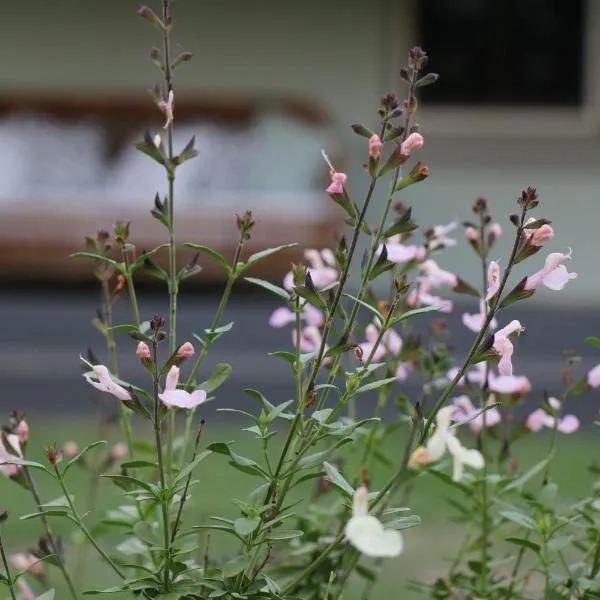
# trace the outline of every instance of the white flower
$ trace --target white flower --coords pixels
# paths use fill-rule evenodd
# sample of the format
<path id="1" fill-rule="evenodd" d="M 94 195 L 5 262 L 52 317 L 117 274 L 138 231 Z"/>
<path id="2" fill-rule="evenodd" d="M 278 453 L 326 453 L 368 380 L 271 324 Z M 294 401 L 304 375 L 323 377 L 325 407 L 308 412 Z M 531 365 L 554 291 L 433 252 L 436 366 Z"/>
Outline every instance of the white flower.
<path id="1" fill-rule="evenodd" d="M 345 534 L 348 541 L 358 550 L 365 555 L 373 557 L 394 557 L 400 555 L 403 549 L 403 540 L 401 534 L 395 530 L 386 530 L 377 518 L 368 514 L 368 490 L 364 485 L 354 492 L 352 516 L 345 527 Z"/>
<path id="2" fill-rule="evenodd" d="M 453 481 L 460 481 L 464 472 L 464 466 L 466 465 L 476 469 L 481 469 L 484 465 L 484 459 L 482 455 L 478 450 L 465 448 L 456 437 L 454 430 L 450 429 L 450 424 L 456 409 L 455 406 L 447 406 L 438 411 L 436 418 L 436 429 L 434 433 L 427 442 L 426 448 L 430 454 L 431 460 L 439 460 L 447 449 L 453 458 Z"/>
<path id="3" fill-rule="evenodd" d="M 86 381 L 99 390 L 110 394 L 123 401 L 131 400 L 132 398 L 131 394 L 123 387 L 112 379 L 108 369 L 103 365 L 92 365 L 93 372 L 83 374 Z"/>

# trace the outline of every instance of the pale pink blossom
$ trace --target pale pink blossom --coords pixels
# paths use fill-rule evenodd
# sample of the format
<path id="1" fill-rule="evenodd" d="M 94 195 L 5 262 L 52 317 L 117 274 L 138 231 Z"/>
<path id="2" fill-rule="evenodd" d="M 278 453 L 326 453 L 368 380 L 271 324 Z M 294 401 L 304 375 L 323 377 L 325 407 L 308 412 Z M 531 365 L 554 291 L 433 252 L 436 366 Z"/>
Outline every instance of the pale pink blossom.
<path id="1" fill-rule="evenodd" d="M 420 270 L 423 275 L 420 279 L 421 281 L 425 282 L 433 287 L 446 286 L 453 288 L 458 284 L 458 278 L 454 273 L 440 268 L 434 260 L 430 259 L 421 264 Z"/>
<path id="2" fill-rule="evenodd" d="M 462 316 L 463 323 L 467 328 L 476 333 L 480 331 L 487 317 L 487 306 L 485 301 L 480 301 L 480 313 L 464 313 Z M 489 324 L 490 329 L 496 329 L 497 325 L 495 317 Z"/>
<path id="3" fill-rule="evenodd" d="M 502 234 L 503 231 L 501 225 L 498 223 L 492 223 L 489 228 L 489 232 L 494 239 L 498 239 Z"/>
<path id="4" fill-rule="evenodd" d="M 27 443 L 29 436 L 29 427 L 27 422 L 23 418 L 17 426 L 16 431 L 20 444 L 23 445 Z"/>
<path id="5" fill-rule="evenodd" d="M 366 326 L 365 335 L 366 341 L 359 345 L 361 349 L 361 362 L 365 362 L 373 351 L 374 353 L 371 362 L 376 363 L 380 361 L 388 351 L 395 356 L 399 355 L 402 349 L 402 340 L 398 333 L 392 329 L 388 329 L 383 335 L 379 344 L 375 350 L 374 349 L 380 333 L 380 328 L 376 325 L 372 323 Z"/>
<path id="6" fill-rule="evenodd" d="M 326 188 L 326 192 L 331 195 L 340 194 L 344 194 L 344 187 L 347 180 L 347 176 L 345 173 L 341 173 L 333 171 L 331 174 L 331 184 Z"/>
<path id="7" fill-rule="evenodd" d="M 166 101 L 160 101 L 159 106 L 164 112 L 166 117 L 166 121 L 163 127 L 164 129 L 168 129 L 172 125 L 174 117 L 174 94 L 173 90 L 170 90 Z"/>
<path id="8" fill-rule="evenodd" d="M 486 365 L 483 361 L 474 365 L 471 369 L 467 370 L 466 374 L 458 380 L 458 385 L 465 385 L 465 383 L 476 384 L 482 387 L 486 379 Z M 446 373 L 446 378 L 452 381 L 456 377 L 460 370 L 458 367 L 454 367 Z"/>
<path id="9" fill-rule="evenodd" d="M 469 397 L 464 394 L 453 399 L 453 403 L 456 408 L 453 418 L 458 421 L 464 421 L 471 419 L 468 424 L 471 429 L 475 432 L 479 432 L 484 428 L 484 422 L 486 427 L 492 427 L 498 424 L 502 418 L 497 408 L 488 408 L 485 412 L 485 419 L 481 409 L 475 407 Z M 495 396 L 491 394 L 486 403 L 487 408 L 495 403 Z"/>
<path id="10" fill-rule="evenodd" d="M 176 357 L 180 359 L 185 359 L 189 358 L 195 354 L 195 350 L 193 345 L 189 342 L 186 342 L 177 349 L 176 353 Z"/>
<path id="11" fill-rule="evenodd" d="M 414 132 L 409 135 L 404 142 L 402 142 L 400 149 L 401 154 L 405 156 L 410 156 L 412 151 L 421 149 L 424 143 L 424 139 L 422 135 L 418 133 Z"/>
<path id="12" fill-rule="evenodd" d="M 313 283 L 317 289 L 321 289 L 337 281 L 338 277 L 337 265 L 334 253 L 327 248 L 320 251 L 315 249 L 305 249 L 304 256 L 310 265 L 308 269 Z M 293 272 L 288 272 L 284 278 L 283 287 L 290 292 L 294 287 L 293 276 Z"/>
<path id="13" fill-rule="evenodd" d="M 549 224 L 545 224 L 537 229 L 524 229 L 523 233 L 530 245 L 538 247 L 542 245 L 544 242 L 552 240 L 554 236 L 553 228 Z M 526 225 L 537 221 L 533 218 L 529 218 L 526 223 Z"/>
<path id="14" fill-rule="evenodd" d="M 9 557 L 13 569 L 20 572 L 28 572 L 35 577 L 42 577 L 44 574 L 44 567 L 43 562 L 38 559 L 35 555 L 31 554 L 18 553 Z"/>
<path id="15" fill-rule="evenodd" d="M 487 293 L 485 298 L 486 302 L 498 293 L 500 285 L 500 268 L 499 264 L 495 261 L 490 261 L 488 268 L 487 278 L 487 282 L 488 286 Z"/>
<path id="16" fill-rule="evenodd" d="M 521 396 L 531 391 L 532 387 L 530 381 L 526 376 L 504 375 L 497 376 L 490 372 L 488 378 L 488 388 L 493 392 L 504 395 L 517 395 Z"/>
<path id="17" fill-rule="evenodd" d="M 403 263 L 415 260 L 418 261 L 422 261 L 426 255 L 426 250 L 423 246 L 415 245 L 403 245 L 400 240 L 402 236 L 398 235 L 394 235 L 387 239 L 385 243 L 387 254 L 387 260 L 396 264 Z M 377 254 L 380 255 L 383 251 L 383 243 L 378 247 Z"/>
<path id="18" fill-rule="evenodd" d="M 595 388 L 600 388 L 600 364 L 598 364 L 588 372 L 587 377 L 587 382 L 590 387 Z"/>
<path id="19" fill-rule="evenodd" d="M 557 431 L 566 434 L 574 433 L 578 429 L 580 424 L 578 419 L 575 415 L 569 414 L 558 419 L 540 408 L 532 412 L 526 420 L 526 424 L 527 428 L 534 432 L 540 431 L 544 427 L 552 428 L 556 427 Z M 561 408 L 561 404 L 559 400 L 555 398 L 549 398 L 548 401 L 552 409 L 558 412 Z"/>
<path id="20" fill-rule="evenodd" d="M 457 228 L 458 224 L 454 221 L 446 225 L 436 225 L 433 229 L 433 237 L 429 243 L 429 248 L 432 250 L 442 247 L 452 247 L 457 245 L 456 239 L 447 237 L 449 233 Z"/>
<path id="21" fill-rule="evenodd" d="M 452 301 L 436 296 L 429 294 L 432 286 L 429 282 L 421 282 L 407 295 L 406 299 L 407 305 L 412 307 L 427 306 L 440 306 L 440 311 L 443 312 L 448 313 L 452 312 L 453 306 Z"/>
<path id="22" fill-rule="evenodd" d="M 64 444 L 62 450 L 62 454 L 67 458 L 73 458 L 79 454 L 79 447 L 77 443 L 73 441 L 69 441 Z"/>
<path id="23" fill-rule="evenodd" d="M 295 322 L 296 318 L 295 314 L 289 307 L 278 307 L 272 314 L 269 320 L 269 325 L 276 328 L 280 328 Z M 324 313 L 309 303 L 305 303 L 300 314 L 301 319 L 309 325 L 320 327 L 324 325 L 325 321 L 325 317 Z"/>
<path id="24" fill-rule="evenodd" d="M 465 230 L 465 237 L 468 241 L 475 242 L 479 241 L 479 232 L 474 228 L 470 226 L 468 226 Z"/>
<path id="25" fill-rule="evenodd" d="M 535 290 L 541 283 L 552 290 L 557 291 L 562 290 L 568 281 L 577 278 L 577 273 L 569 273 L 566 268 L 562 263 L 566 260 L 571 258 L 571 251 L 568 254 L 556 253 L 549 254 L 545 262 L 545 266 L 539 271 L 526 278 L 524 290 Z"/>
<path id="26" fill-rule="evenodd" d="M 413 366 L 412 362 L 408 361 L 403 361 L 405 362 L 400 362 L 397 366 L 395 374 L 396 378 L 399 382 L 403 382 L 407 380 L 413 370 Z"/>
<path id="27" fill-rule="evenodd" d="M 151 357 L 151 352 L 149 346 L 144 342 L 140 341 L 137 346 L 136 350 L 136 354 L 141 360 L 144 359 L 150 359 Z"/>
<path id="28" fill-rule="evenodd" d="M 196 390 L 191 393 L 181 389 L 177 389 L 177 385 L 179 380 L 179 368 L 173 365 L 167 374 L 165 384 L 164 391 L 158 394 L 159 399 L 167 406 L 170 407 L 189 409 L 195 408 L 207 400 L 207 393 L 203 390 Z"/>
<path id="29" fill-rule="evenodd" d="M 112 460 L 117 461 L 121 461 L 127 457 L 128 453 L 128 448 L 126 444 L 122 442 L 118 442 L 112 448 L 110 456 Z"/>
<path id="30" fill-rule="evenodd" d="M 23 456 L 21 447 L 19 441 L 18 435 L 14 434 L 6 434 L 5 441 L 9 448 L 5 447 L 4 443 L 0 437 L 0 473 L 8 478 L 18 476 L 21 468 L 19 465 L 11 464 L 7 464 L 7 461 L 11 461 L 15 458 L 22 458 Z"/>
<path id="31" fill-rule="evenodd" d="M 512 360 L 512 356 L 514 348 L 509 336 L 515 333 L 519 334 L 524 330 L 519 321 L 513 320 L 505 327 L 494 334 L 493 348 L 501 358 L 498 365 L 498 370 L 501 375 L 512 375 L 513 371 Z"/>
<path id="32" fill-rule="evenodd" d="M 22 600 L 37 600 L 34 593 L 23 577 L 22 577 L 17 580 L 17 587 L 19 588 L 20 598 Z"/>
<path id="33" fill-rule="evenodd" d="M 93 372 L 84 374 L 86 381 L 99 390 L 110 394 L 123 401 L 130 400 L 132 399 L 131 394 L 123 387 L 119 384 L 113 381 L 107 368 L 103 365 L 92 365 Z"/>
<path id="34" fill-rule="evenodd" d="M 380 158 L 383 145 L 382 141 L 378 135 L 375 134 L 369 139 L 368 148 L 369 157 L 375 161 L 378 161 Z"/>
<path id="35" fill-rule="evenodd" d="M 160 135 L 158 134 L 156 134 L 153 138 L 153 142 L 154 146 L 158 149 L 160 149 L 162 143 L 162 139 Z"/>

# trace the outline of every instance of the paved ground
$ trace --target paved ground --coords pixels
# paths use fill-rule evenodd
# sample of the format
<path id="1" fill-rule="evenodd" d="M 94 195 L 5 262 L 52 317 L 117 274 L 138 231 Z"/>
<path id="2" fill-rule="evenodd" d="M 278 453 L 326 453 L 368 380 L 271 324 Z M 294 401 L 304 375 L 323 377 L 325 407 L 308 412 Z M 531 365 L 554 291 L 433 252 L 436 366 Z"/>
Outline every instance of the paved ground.
<path id="1" fill-rule="evenodd" d="M 102 338 L 91 325 L 97 303 L 97 295 L 90 291 L 52 291 L 39 290 L 0 290 L 0 312 L 3 321 L 0 339 L 0 409 L 3 414 L 15 407 L 30 412 L 91 414 L 101 395 L 93 391 L 81 378 L 78 363 L 78 354 L 91 345 L 100 356 L 105 356 Z M 287 366 L 267 352 L 290 348 L 289 330 L 273 330 L 267 326 L 268 315 L 277 305 L 276 298 L 254 293 L 235 296 L 225 316 L 226 321 L 235 321 L 234 329 L 215 344 L 207 367 L 218 362 L 230 362 L 235 369 L 231 379 L 220 391 L 217 402 L 206 409 L 208 417 L 224 419 L 225 415 L 214 415 L 218 406 L 241 406 L 252 402 L 241 392 L 245 386 L 260 389 L 273 403 L 281 402 L 289 398 L 290 390 Z M 556 394 L 560 389 L 558 376 L 562 366 L 562 349 L 573 349 L 585 357 L 584 366 L 589 367 L 600 360 L 600 352 L 583 343 L 584 336 L 600 333 L 600 320 L 597 314 L 584 311 L 544 310 L 521 304 L 505 317 L 518 317 L 528 330 L 519 341 L 515 356 L 517 373 L 528 375 L 540 391 L 543 386 Z M 217 299 L 213 293 L 185 296 L 180 305 L 179 332 L 182 340 L 193 339 L 191 334 L 209 326 Z M 123 335 L 120 355 L 121 375 L 141 384 L 145 376 L 134 355 L 135 343 Z M 572 407 L 582 417 L 591 420 L 600 406 L 600 394 L 589 394 L 574 401 Z M 473 337 L 459 322 L 460 308 L 449 320 L 459 352 L 463 352 Z M 156 312 L 168 312 L 164 296 L 150 294 L 142 307 L 143 317 L 148 318 Z M 124 302 L 117 311 L 117 317 L 125 322 L 127 318 Z M 368 412 L 370 400 L 365 399 L 364 412 Z M 408 394 L 414 391 L 414 385 L 406 385 Z"/>

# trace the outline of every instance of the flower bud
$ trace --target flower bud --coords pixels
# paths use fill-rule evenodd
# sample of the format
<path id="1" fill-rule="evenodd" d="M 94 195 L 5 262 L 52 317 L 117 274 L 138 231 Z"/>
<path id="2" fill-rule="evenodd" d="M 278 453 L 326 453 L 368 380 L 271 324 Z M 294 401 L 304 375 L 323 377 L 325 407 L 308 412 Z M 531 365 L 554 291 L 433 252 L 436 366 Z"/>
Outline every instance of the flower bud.
<path id="1" fill-rule="evenodd" d="M 67 458 L 74 458 L 79 452 L 79 446 L 73 441 L 69 441 L 64 444 L 62 450 L 62 454 Z"/>
<path id="2" fill-rule="evenodd" d="M 193 346 L 190 342 L 186 342 L 177 349 L 176 354 L 177 359 L 187 359 L 195 354 L 195 350 Z"/>
<path id="3" fill-rule="evenodd" d="M 29 434 L 29 428 L 27 423 L 25 420 L 21 420 L 16 428 L 16 433 L 22 446 L 26 444 L 28 440 Z"/>
<path id="4" fill-rule="evenodd" d="M 140 341 L 138 344 L 136 351 L 136 355 L 142 360 L 147 359 L 145 360 L 151 359 L 152 355 L 149 346 L 144 342 Z"/>
<path id="5" fill-rule="evenodd" d="M 62 461 L 63 457 L 63 453 L 59 450 L 54 445 L 52 446 L 46 447 L 45 451 L 48 462 L 52 465 L 57 465 Z"/>
<path id="6" fill-rule="evenodd" d="M 383 144 L 379 136 L 374 134 L 369 140 L 368 146 L 369 156 L 373 161 L 378 161 L 381 155 Z"/>
<path id="7" fill-rule="evenodd" d="M 158 134 L 156 134 L 153 138 L 153 142 L 154 146 L 159 150 L 162 144 L 162 139 L 160 135 Z"/>
<path id="8" fill-rule="evenodd" d="M 128 453 L 128 449 L 126 443 L 120 442 L 113 446 L 111 451 L 110 458 L 114 461 L 121 461 L 127 457 Z"/>
<path id="9" fill-rule="evenodd" d="M 408 465 L 409 469 L 414 470 L 418 470 L 428 465 L 432 462 L 431 456 L 428 450 L 424 446 L 420 446 L 414 450 L 409 460 Z"/>

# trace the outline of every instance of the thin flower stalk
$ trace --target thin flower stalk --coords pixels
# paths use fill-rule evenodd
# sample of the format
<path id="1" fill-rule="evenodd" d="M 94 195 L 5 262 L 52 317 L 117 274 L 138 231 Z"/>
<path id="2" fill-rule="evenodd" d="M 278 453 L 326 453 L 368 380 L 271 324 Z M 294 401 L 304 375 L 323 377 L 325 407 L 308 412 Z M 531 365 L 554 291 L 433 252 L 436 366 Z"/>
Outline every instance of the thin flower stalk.
<path id="1" fill-rule="evenodd" d="M 9 564 L 7 558 L 2 537 L 0 533 L 0 554 L 2 561 L 4 567 L 6 580 L 6 584 L 9 589 L 11 600 L 17 600 L 17 596 L 15 584 Z"/>

